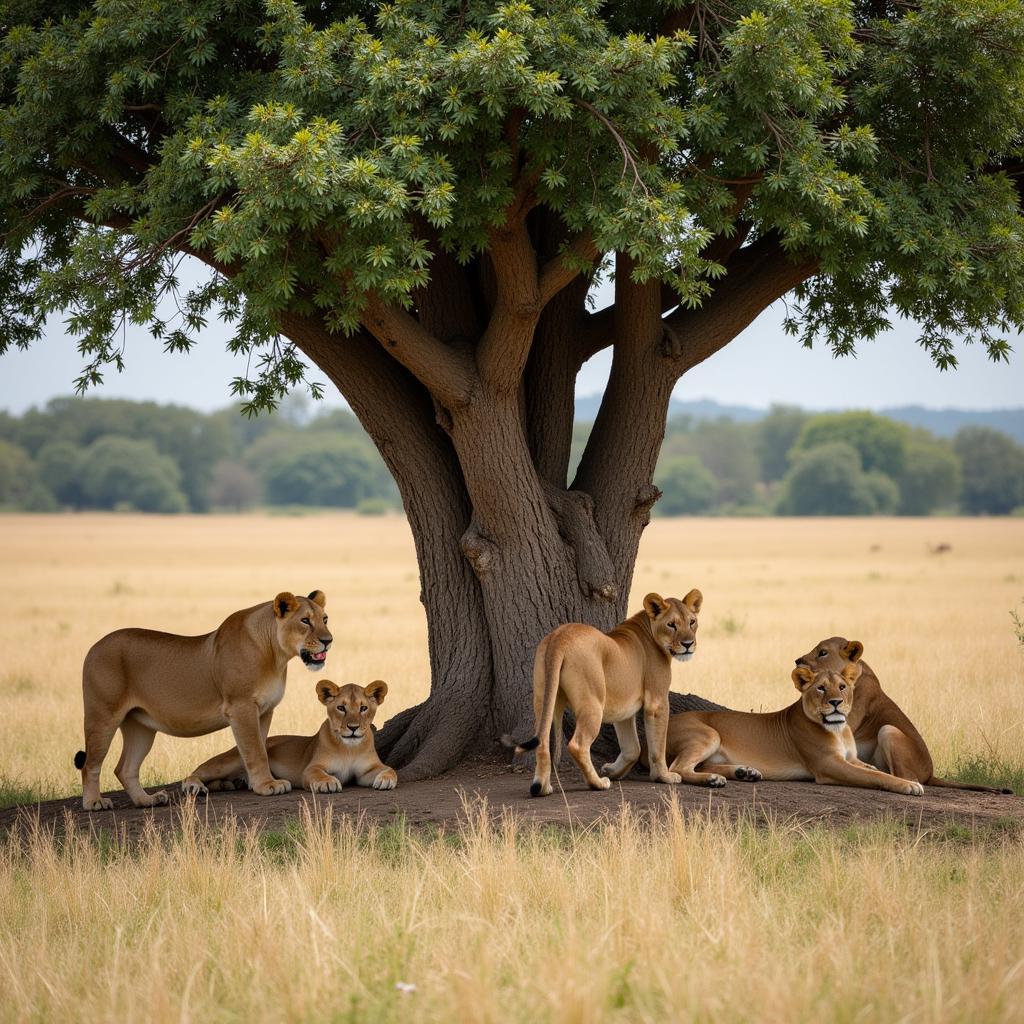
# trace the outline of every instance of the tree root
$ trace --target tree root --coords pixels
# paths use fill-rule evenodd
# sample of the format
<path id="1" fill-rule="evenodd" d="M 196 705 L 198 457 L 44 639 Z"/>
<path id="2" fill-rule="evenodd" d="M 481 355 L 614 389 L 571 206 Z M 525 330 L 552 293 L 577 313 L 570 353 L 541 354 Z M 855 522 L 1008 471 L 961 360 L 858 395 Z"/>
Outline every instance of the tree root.
<path id="1" fill-rule="evenodd" d="M 425 702 L 401 712 L 388 721 L 376 735 L 375 743 L 378 754 L 385 763 L 399 771 L 401 782 L 411 782 L 439 775 L 458 764 L 470 751 L 475 740 L 479 738 L 483 713 L 469 713 L 463 708 L 441 707 L 441 702 L 429 698 Z"/>

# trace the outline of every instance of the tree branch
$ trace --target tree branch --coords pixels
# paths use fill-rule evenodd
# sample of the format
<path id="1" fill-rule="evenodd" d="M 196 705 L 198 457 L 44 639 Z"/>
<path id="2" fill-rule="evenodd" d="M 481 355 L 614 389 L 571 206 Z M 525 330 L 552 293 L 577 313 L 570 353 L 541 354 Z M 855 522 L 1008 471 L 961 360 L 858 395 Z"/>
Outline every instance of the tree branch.
<path id="1" fill-rule="evenodd" d="M 490 252 L 496 278 L 497 293 L 490 320 L 478 346 L 477 361 L 482 379 L 487 386 L 499 392 L 508 392 L 518 388 L 533 340 L 534 331 L 542 308 L 539 286 L 536 255 L 524 219 L 516 218 L 492 233 Z"/>
<path id="2" fill-rule="evenodd" d="M 580 272 L 577 266 L 572 265 L 573 257 L 593 263 L 600 255 L 596 246 L 591 232 L 587 230 L 577 235 L 566 247 L 564 251 L 544 264 L 539 275 L 539 288 L 541 307 L 546 306 L 553 296 L 579 276 Z"/>
<path id="3" fill-rule="evenodd" d="M 818 260 L 812 257 L 788 258 L 776 233 L 769 233 L 735 254 L 730 264 L 729 274 L 699 309 L 680 309 L 665 319 L 666 354 L 672 363 L 674 376 L 678 377 L 728 344 L 772 303 L 817 272 Z"/>
<path id="4" fill-rule="evenodd" d="M 389 354 L 409 370 L 448 409 L 468 404 L 477 381 L 471 362 L 463 351 L 446 345 L 419 324 L 409 313 L 384 301 L 374 293 L 370 293 L 362 317 L 364 325 Z"/>

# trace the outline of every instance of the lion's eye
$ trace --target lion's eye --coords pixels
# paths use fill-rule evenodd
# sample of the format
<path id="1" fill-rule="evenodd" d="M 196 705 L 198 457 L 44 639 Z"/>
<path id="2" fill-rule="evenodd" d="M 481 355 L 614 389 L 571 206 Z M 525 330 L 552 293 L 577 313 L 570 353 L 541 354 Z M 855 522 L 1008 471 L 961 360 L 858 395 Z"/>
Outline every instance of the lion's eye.
<path id="1" fill-rule="evenodd" d="M 818 692 L 822 693 L 823 695 L 825 692 L 825 687 L 823 686 L 818 686 L 817 688 Z"/>
<path id="2" fill-rule="evenodd" d="M 668 629 L 675 631 L 677 627 L 676 627 L 675 623 L 671 622 L 667 624 Z"/>
<path id="3" fill-rule="evenodd" d="M 368 707 L 364 705 L 360 707 L 360 713 L 364 713 L 368 711 Z"/>
<path id="4" fill-rule="evenodd" d="M 697 626 L 697 621 L 696 619 L 692 619 L 689 624 L 691 628 L 696 628 Z"/>
<path id="5" fill-rule="evenodd" d="M 301 618 L 301 623 L 307 625 L 307 626 L 311 625 L 309 618 L 303 618 L 302 620 Z"/>
<path id="6" fill-rule="evenodd" d="M 819 658 L 820 657 L 826 657 L 828 653 L 826 649 L 821 649 L 818 653 Z"/>
<path id="7" fill-rule="evenodd" d="M 323 623 L 326 625 L 328 621 L 328 617 L 324 615 L 323 619 Z"/>
<path id="8" fill-rule="evenodd" d="M 340 713 L 345 714 L 346 712 L 346 707 L 343 705 L 338 705 L 338 709 Z"/>

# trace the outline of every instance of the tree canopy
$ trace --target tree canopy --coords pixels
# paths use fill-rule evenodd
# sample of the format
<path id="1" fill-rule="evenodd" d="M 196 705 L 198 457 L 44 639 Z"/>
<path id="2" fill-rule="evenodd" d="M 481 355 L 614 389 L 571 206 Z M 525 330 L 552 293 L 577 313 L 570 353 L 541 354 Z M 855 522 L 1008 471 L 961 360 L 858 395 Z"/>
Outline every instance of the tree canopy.
<path id="1" fill-rule="evenodd" d="M 263 346 L 263 370 L 235 387 L 258 406 L 270 403 L 303 374 L 292 347 L 279 336 L 283 311 L 316 312 L 338 333 L 405 315 L 432 274 L 439 249 L 462 263 L 495 246 L 495 234 L 516 207 L 542 207 L 558 216 L 562 256 L 542 268 L 541 300 L 609 252 L 628 252 L 636 280 L 660 279 L 685 311 L 711 298 L 733 250 L 747 242 L 749 273 L 769 259 L 811 261 L 817 274 L 797 276 L 800 300 L 787 322 L 806 342 L 820 335 L 839 353 L 883 329 L 894 310 L 921 323 L 921 339 L 940 366 L 954 366 L 957 337 L 979 338 L 995 358 L 1007 354 L 1004 331 L 1024 326 L 1024 245 L 1018 201 L 1024 107 L 1024 12 L 1016 0 L 924 0 L 918 4 L 836 0 L 706 0 L 696 3 L 322 3 L 269 0 L 5 2 L 0 3 L 0 349 L 37 338 L 47 315 L 65 310 L 89 362 L 80 383 L 94 382 L 123 358 L 117 329 L 124 320 L 147 324 L 169 349 L 186 348 L 214 310 L 235 323 L 237 347 Z M 218 271 L 209 284 L 175 298 L 180 254 L 193 252 Z M 469 384 L 453 351 L 432 371 L 447 392 Z M 411 337 L 405 362 L 437 357 L 424 338 Z"/>

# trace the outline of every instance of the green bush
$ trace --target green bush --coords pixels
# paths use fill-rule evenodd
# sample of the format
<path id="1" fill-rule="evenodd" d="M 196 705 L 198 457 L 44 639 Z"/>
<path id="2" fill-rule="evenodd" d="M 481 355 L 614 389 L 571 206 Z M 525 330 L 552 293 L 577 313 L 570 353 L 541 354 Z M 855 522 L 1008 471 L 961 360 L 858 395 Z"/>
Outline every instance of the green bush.
<path id="1" fill-rule="evenodd" d="M 189 503 L 180 488 L 181 474 L 175 461 L 168 456 L 160 454 L 152 442 L 114 436 L 97 439 L 84 453 L 81 472 L 82 489 L 88 503 L 99 508 L 130 507 L 144 512 L 177 513 L 186 511 Z"/>
<path id="2" fill-rule="evenodd" d="M 791 468 L 783 482 L 777 509 L 782 515 L 867 515 L 877 512 L 877 499 L 872 486 L 863 471 L 858 451 L 844 442 L 829 442 L 796 454 Z"/>
<path id="3" fill-rule="evenodd" d="M 663 515 L 692 515 L 707 511 L 713 504 L 716 492 L 716 481 L 709 471 L 694 455 L 681 455 L 661 461 L 658 466 L 655 483 L 664 493 L 655 508 Z"/>

